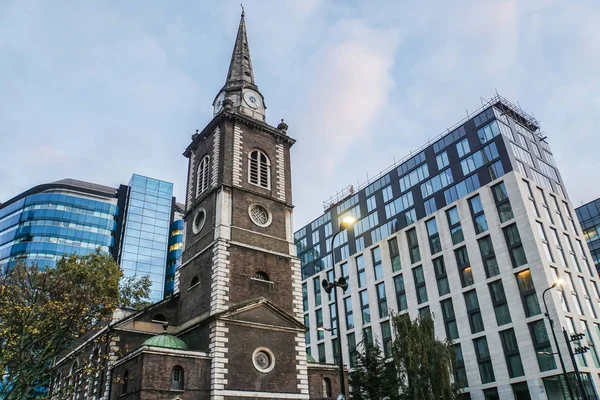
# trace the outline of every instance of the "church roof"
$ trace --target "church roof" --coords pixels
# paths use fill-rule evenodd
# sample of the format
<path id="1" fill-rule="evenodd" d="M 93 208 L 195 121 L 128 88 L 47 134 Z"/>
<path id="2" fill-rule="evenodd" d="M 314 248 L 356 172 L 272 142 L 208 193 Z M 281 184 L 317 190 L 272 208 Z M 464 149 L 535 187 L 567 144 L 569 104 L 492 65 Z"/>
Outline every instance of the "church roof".
<path id="1" fill-rule="evenodd" d="M 154 336 L 146 340 L 143 344 L 145 346 L 149 346 L 167 348 L 182 350 L 187 350 L 188 348 L 187 344 L 181 339 L 166 333 L 162 333 L 162 334 Z"/>
<path id="2" fill-rule="evenodd" d="M 227 88 L 234 86 L 250 86 L 256 88 L 253 72 L 246 30 L 244 12 L 242 12 L 238 30 L 229 68 L 225 86 Z"/>

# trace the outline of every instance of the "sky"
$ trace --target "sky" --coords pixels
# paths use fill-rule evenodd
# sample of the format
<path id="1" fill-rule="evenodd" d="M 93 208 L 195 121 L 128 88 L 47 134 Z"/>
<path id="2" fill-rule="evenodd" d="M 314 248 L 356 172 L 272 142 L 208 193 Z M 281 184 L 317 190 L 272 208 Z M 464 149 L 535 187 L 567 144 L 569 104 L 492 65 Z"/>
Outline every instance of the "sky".
<path id="1" fill-rule="evenodd" d="M 597 131 L 600 101 L 600 1 L 504 0 L 418 2 L 393 0 L 364 1 L 332 0 L 245 0 L 246 22 L 255 78 L 267 106 L 267 121 L 275 126 L 283 117 L 289 126 L 288 134 L 298 141 L 291 150 L 296 230 L 323 213 L 322 203 L 344 187 L 360 185 L 473 112 L 497 92 L 537 117 L 554 153 L 568 193 L 575 207 L 599 197 L 600 137 Z M 238 0 L 165 2 L 156 0 L 85 2 L 78 1 L 0 0 L 0 203 L 33 186 L 69 177 L 112 186 L 128 182 L 133 172 L 174 183 L 177 200 L 184 202 L 187 160 L 182 154 L 196 129 L 202 130 L 212 117 L 212 101 L 224 83 L 240 16 Z"/>

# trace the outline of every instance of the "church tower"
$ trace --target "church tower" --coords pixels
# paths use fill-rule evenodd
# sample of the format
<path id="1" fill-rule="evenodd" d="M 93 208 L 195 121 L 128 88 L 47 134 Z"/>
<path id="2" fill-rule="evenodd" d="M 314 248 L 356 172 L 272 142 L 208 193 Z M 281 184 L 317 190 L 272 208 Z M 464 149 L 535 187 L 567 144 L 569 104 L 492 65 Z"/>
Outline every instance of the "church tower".
<path id="1" fill-rule="evenodd" d="M 266 124 L 266 108 L 264 98 L 255 82 L 244 18 L 242 14 L 225 83 L 213 102 L 213 118 L 203 130 L 195 133 L 184 155 L 189 159 L 185 219 L 185 248 L 180 269 L 180 294 L 178 306 L 178 319 L 182 332 L 181 336 L 191 348 L 205 349 L 211 357 L 211 398 L 220 399 L 248 397 L 270 399 L 278 398 L 309 399 L 308 382 L 302 313 L 301 274 L 293 240 L 290 150 L 295 141 L 287 135 L 287 126 L 283 121 L 276 127 Z"/>

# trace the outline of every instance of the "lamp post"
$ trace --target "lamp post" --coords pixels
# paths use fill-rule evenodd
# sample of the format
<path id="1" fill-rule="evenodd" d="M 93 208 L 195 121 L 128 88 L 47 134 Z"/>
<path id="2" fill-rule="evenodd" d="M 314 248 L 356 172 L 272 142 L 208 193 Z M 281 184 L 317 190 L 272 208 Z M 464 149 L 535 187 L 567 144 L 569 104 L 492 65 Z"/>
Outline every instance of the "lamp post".
<path id="1" fill-rule="evenodd" d="M 342 292 L 346 290 L 349 284 L 343 276 L 336 280 L 335 265 L 335 250 L 334 246 L 335 238 L 344 230 L 350 227 L 355 223 L 356 219 L 351 216 L 345 216 L 341 222 L 338 230 L 332 237 L 331 244 L 333 271 L 333 282 L 329 282 L 326 278 L 322 282 L 323 289 L 329 294 L 333 289 L 334 291 L 334 307 L 337 320 L 338 352 L 339 379 L 340 385 L 340 392 L 341 396 L 338 396 L 338 400 L 344 400 L 346 397 L 346 393 L 343 358 L 342 349 L 340 329 L 341 324 L 340 321 L 337 290 L 335 290 L 336 287 L 342 288 Z M 325 330 L 333 331 L 333 329 L 328 329 L 322 328 Z"/>
<path id="2" fill-rule="evenodd" d="M 562 370 L 562 374 L 563 374 L 569 395 L 571 399 L 575 399 L 566 370 L 564 362 L 559 346 L 555 332 L 554 327 L 554 322 L 549 314 L 545 295 L 550 290 L 563 285 L 563 279 L 558 279 L 549 287 L 543 291 L 542 296 L 545 309 L 545 315 L 549 321 L 554 342 L 556 349 L 556 354 L 558 355 Z M 563 390 L 563 396 L 564 394 L 564 388 Z"/>

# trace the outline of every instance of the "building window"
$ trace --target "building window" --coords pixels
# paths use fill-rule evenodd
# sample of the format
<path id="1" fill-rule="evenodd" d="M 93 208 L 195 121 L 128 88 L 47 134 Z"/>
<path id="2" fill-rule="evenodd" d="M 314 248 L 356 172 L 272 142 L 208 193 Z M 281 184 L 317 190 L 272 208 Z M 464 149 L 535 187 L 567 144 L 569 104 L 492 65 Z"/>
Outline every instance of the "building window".
<path id="1" fill-rule="evenodd" d="M 428 298 L 423 270 L 422 265 L 417 267 L 413 268 L 413 274 L 415 285 L 418 304 L 420 304 L 428 301 Z"/>
<path id="2" fill-rule="evenodd" d="M 522 300 L 523 306 L 525 311 L 526 317 L 530 317 L 541 313 L 536 292 L 530 270 L 525 270 L 515 275 L 518 285 Z"/>
<path id="3" fill-rule="evenodd" d="M 371 250 L 374 272 L 374 274 L 375 280 L 379 280 L 383 278 L 383 270 L 381 258 L 380 247 L 376 247 Z"/>
<path id="4" fill-rule="evenodd" d="M 479 248 L 487 278 L 490 278 L 499 274 L 499 269 L 493 246 L 491 237 L 488 235 L 478 240 Z"/>
<path id="5" fill-rule="evenodd" d="M 414 228 L 407 231 L 406 233 L 409 250 L 410 258 L 412 264 L 419 262 L 421 259 L 418 242 L 416 229 Z"/>
<path id="6" fill-rule="evenodd" d="M 564 240 L 565 241 L 568 253 L 570 256 L 572 264 L 576 266 L 577 270 L 581 273 L 582 271 L 581 267 L 579 263 L 570 239 L 569 235 L 565 234 L 563 234 Z"/>
<path id="7" fill-rule="evenodd" d="M 324 363 L 326 362 L 325 349 L 325 345 L 324 343 L 320 343 L 317 345 L 318 351 L 318 357 L 319 363 Z"/>
<path id="8" fill-rule="evenodd" d="M 473 219 L 474 227 L 477 234 L 484 232 L 488 230 L 488 226 L 481 200 L 480 196 L 477 195 L 469 199 L 469 203 L 471 212 Z"/>
<path id="9" fill-rule="evenodd" d="M 259 150 L 255 150 L 249 153 L 249 182 L 258 186 L 269 189 L 270 187 L 270 161 L 266 154 Z"/>
<path id="10" fill-rule="evenodd" d="M 438 169 L 438 170 L 442 170 L 444 168 L 449 165 L 449 161 L 448 156 L 446 151 L 444 151 L 436 156 L 436 161 Z"/>
<path id="11" fill-rule="evenodd" d="M 333 355 L 333 363 L 337 365 L 339 361 L 339 351 L 338 338 L 335 338 L 331 340 L 331 343 Z"/>
<path id="12" fill-rule="evenodd" d="M 466 287 L 472 285 L 474 282 L 471 265 L 470 263 L 466 246 L 463 246 L 455 250 L 455 255 L 458 269 L 461 280 L 462 287 Z"/>
<path id="13" fill-rule="evenodd" d="M 558 219 L 560 223 L 561 228 L 566 231 L 567 229 L 566 225 L 557 200 L 555 196 L 551 195 L 550 194 L 550 198 L 553 206 L 557 215 L 558 215 Z"/>
<path id="14" fill-rule="evenodd" d="M 464 388 L 468 386 L 468 382 L 462 349 L 460 344 L 455 344 L 454 347 L 456 359 L 454 369 L 454 378 L 460 388 Z"/>
<path id="15" fill-rule="evenodd" d="M 190 285 L 190 289 L 195 286 L 199 283 L 199 280 L 197 276 L 194 276 L 191 281 Z"/>
<path id="16" fill-rule="evenodd" d="M 472 290 L 464 293 L 464 297 L 470 325 L 471 333 L 474 334 L 483 331 L 484 327 L 477 296 L 475 288 Z"/>
<path id="17" fill-rule="evenodd" d="M 338 325 L 337 321 L 338 321 L 337 315 L 334 302 L 328 305 L 330 306 L 329 307 L 330 322 L 331 324 L 330 328 L 331 330 L 331 336 L 337 336 L 337 331 Z"/>
<path id="18" fill-rule="evenodd" d="M 332 282 L 335 280 L 334 276 L 334 272 L 333 267 L 331 270 L 327 271 L 327 278 L 328 282 Z M 328 295 L 328 301 L 330 302 L 334 301 L 334 299 L 335 293 L 333 289 Z"/>
<path id="19" fill-rule="evenodd" d="M 495 381 L 495 378 L 492 364 L 486 337 L 485 336 L 473 340 L 474 345 L 477 359 L 479 366 L 480 375 L 482 384 L 490 383 Z"/>
<path id="20" fill-rule="evenodd" d="M 393 344 L 392 341 L 391 329 L 389 320 L 388 320 L 381 323 L 381 327 L 383 346 L 384 357 L 387 358 L 392 357 Z"/>
<path id="21" fill-rule="evenodd" d="M 309 306 L 308 301 L 308 293 L 307 284 L 305 281 L 302 285 L 303 303 L 303 308 L 305 312 L 308 311 Z"/>
<path id="22" fill-rule="evenodd" d="M 570 273 L 566 272 L 565 271 L 565 275 L 567 278 L 567 283 L 568 281 L 567 287 L 570 288 L 571 292 L 571 296 L 572 302 L 575 308 L 576 313 L 582 316 L 584 315 L 582 311 L 581 306 L 579 299 L 579 297 L 576 290 L 575 285 L 572 279 L 572 275 Z"/>
<path id="23" fill-rule="evenodd" d="M 386 295 L 385 287 L 385 283 L 381 282 L 383 283 L 376 285 L 377 298 L 378 300 L 379 318 L 383 318 L 388 316 L 388 309 Z"/>
<path id="24" fill-rule="evenodd" d="M 503 229 L 505 238 L 510 255 L 513 268 L 516 268 L 526 264 L 527 260 L 518 229 L 516 223 L 514 223 L 504 228 Z"/>
<path id="25" fill-rule="evenodd" d="M 374 343 L 373 338 L 372 328 L 370 327 L 364 327 L 363 330 L 363 338 L 365 346 L 369 348 L 373 346 Z"/>
<path id="26" fill-rule="evenodd" d="M 306 326 L 307 330 L 305 333 L 305 344 L 308 345 L 310 344 L 310 318 L 308 314 L 305 314 L 304 317 L 304 325 Z"/>
<path id="27" fill-rule="evenodd" d="M 390 185 L 389 185 L 381 190 L 383 197 L 384 203 L 386 203 L 393 198 L 392 186 Z"/>
<path id="28" fill-rule="evenodd" d="M 443 296 L 450 293 L 450 288 L 446 270 L 444 262 L 443 257 L 440 257 L 432 260 L 437 281 L 437 285 L 439 294 L 439 296 Z"/>
<path id="29" fill-rule="evenodd" d="M 511 205 L 509 200 L 507 191 L 505 186 L 503 182 L 491 187 L 493 195 L 501 223 L 508 221 L 514 217 Z"/>
<path id="30" fill-rule="evenodd" d="M 207 189 L 208 189 L 209 183 L 210 159 L 209 155 L 205 155 L 200 162 L 198 166 L 197 174 L 196 197 L 198 196 Z"/>
<path id="31" fill-rule="evenodd" d="M 498 160 L 490 165 L 489 167 L 488 165 L 488 171 L 490 175 L 491 180 L 494 180 L 504 175 L 505 173 L 501 160 Z"/>
<path id="32" fill-rule="evenodd" d="M 364 264 L 364 259 L 362 255 L 360 255 L 356 257 L 355 258 L 357 273 L 358 283 L 359 288 L 364 287 L 366 284 L 366 276 Z"/>
<path id="33" fill-rule="evenodd" d="M 427 164 L 423 164 L 418 167 L 408 174 L 401 177 L 399 181 L 400 185 L 401 193 L 409 189 L 413 186 L 417 184 L 429 176 L 429 172 Z"/>
<path id="34" fill-rule="evenodd" d="M 346 329 L 349 330 L 354 328 L 354 322 L 352 306 L 352 299 L 351 297 L 347 297 L 345 298 L 344 299 L 345 310 L 346 320 Z"/>
<path id="35" fill-rule="evenodd" d="M 404 283 L 403 276 L 401 274 L 394 277 L 394 282 L 396 294 L 397 303 L 398 311 L 402 311 L 407 309 L 407 302 Z"/>
<path id="36" fill-rule="evenodd" d="M 315 302 L 315 306 L 319 307 L 322 303 L 321 298 L 321 286 L 320 277 L 318 276 L 314 278 L 313 279 L 313 283 Z"/>
<path id="37" fill-rule="evenodd" d="M 269 277 L 265 272 L 261 271 L 258 271 L 253 275 L 253 279 L 264 281 L 271 282 Z"/>
<path id="38" fill-rule="evenodd" d="M 359 292 L 360 303 L 361 305 L 363 324 L 367 324 L 371 322 L 370 308 L 369 305 L 368 290 L 363 290 L 365 291 Z"/>
<path id="39" fill-rule="evenodd" d="M 324 398 L 328 398 L 332 397 L 332 395 L 331 380 L 328 378 L 323 378 L 322 384 L 323 388 L 323 396 Z"/>
<path id="40" fill-rule="evenodd" d="M 323 314 L 322 309 L 318 308 L 320 309 L 315 310 L 316 326 L 318 328 L 323 327 Z M 317 328 L 317 339 L 320 340 L 324 339 L 324 331 L 322 330 L 318 330 Z"/>
<path id="41" fill-rule="evenodd" d="M 554 260 L 546 234 L 542 223 L 538 221 L 536 221 L 537 226 L 540 237 L 543 244 L 546 257 L 547 261 L 554 264 Z"/>
<path id="42" fill-rule="evenodd" d="M 183 390 L 184 388 L 184 372 L 183 368 L 179 366 L 175 366 L 172 370 L 172 383 L 171 388 L 177 390 Z"/>
<path id="43" fill-rule="evenodd" d="M 538 188 L 539 194 L 541 198 L 542 202 L 542 205 L 545 212 L 545 214 L 549 222 L 553 224 L 554 222 L 547 203 L 546 198 L 542 189 Z"/>
<path id="44" fill-rule="evenodd" d="M 521 361 L 521 355 L 519 352 L 519 347 L 517 344 L 517 339 L 515 336 L 515 331 L 512 329 L 508 329 L 500 332 L 500 338 L 502 342 L 502 348 L 504 351 L 504 357 L 506 360 L 506 365 L 508 368 L 508 376 L 514 378 L 525 375 L 525 371 L 523 371 L 523 364 Z"/>
<path id="45" fill-rule="evenodd" d="M 455 245 L 464 241 L 464 236 L 461 225 L 457 207 L 454 207 L 446 211 L 452 242 Z"/>
<path id="46" fill-rule="evenodd" d="M 395 272 L 401 270 L 401 265 L 399 251 L 397 238 L 393 238 L 389 240 L 388 241 L 388 245 L 390 256 L 392 267 L 392 271 Z"/>
<path id="47" fill-rule="evenodd" d="M 503 287 L 502 281 L 500 279 L 488 284 L 492 301 L 494 308 L 496 319 L 498 326 L 500 326 L 512 322 L 508 305 Z"/>
<path id="48" fill-rule="evenodd" d="M 426 226 L 428 234 L 431 253 L 432 255 L 437 253 L 441 251 L 442 249 L 441 243 L 437 226 L 435 218 L 426 221 Z"/>
<path id="49" fill-rule="evenodd" d="M 376 196 L 373 195 L 373 196 L 367 198 L 366 202 L 367 204 L 367 212 L 371 212 L 372 211 L 376 208 L 377 204 L 376 200 Z"/>
<path id="50" fill-rule="evenodd" d="M 429 306 L 425 306 L 423 307 L 418 309 L 419 317 L 419 318 L 423 318 L 426 316 L 431 316 L 430 308 Z"/>
<path id="51" fill-rule="evenodd" d="M 350 332 L 347 336 L 347 340 L 349 353 L 349 363 L 351 368 L 352 368 L 356 367 L 357 363 L 357 353 L 355 334 Z"/>
<path id="52" fill-rule="evenodd" d="M 423 202 L 425 203 L 424 204 L 426 216 L 436 211 L 437 210 L 437 206 L 435 201 L 435 197 L 433 197 Z"/>
<path id="53" fill-rule="evenodd" d="M 442 311 L 447 338 L 449 340 L 453 340 L 458 338 L 459 336 L 453 305 L 451 299 L 447 299 L 440 302 Z"/>
<path id="54" fill-rule="evenodd" d="M 467 138 L 464 139 L 460 141 L 461 142 L 456 143 L 456 147 L 459 158 L 462 157 L 470 152 L 470 147 Z"/>
<path id="55" fill-rule="evenodd" d="M 555 358 L 550 343 L 547 331 L 543 319 L 541 319 L 528 324 L 533 344 L 536 354 L 539 367 L 541 372 L 548 371 L 556 368 Z"/>

